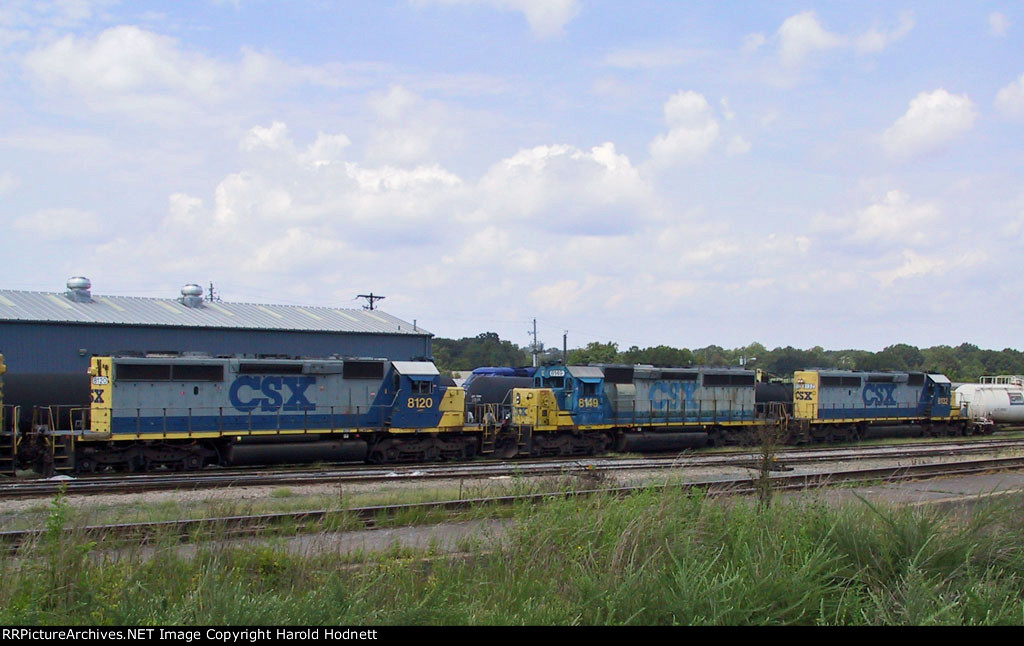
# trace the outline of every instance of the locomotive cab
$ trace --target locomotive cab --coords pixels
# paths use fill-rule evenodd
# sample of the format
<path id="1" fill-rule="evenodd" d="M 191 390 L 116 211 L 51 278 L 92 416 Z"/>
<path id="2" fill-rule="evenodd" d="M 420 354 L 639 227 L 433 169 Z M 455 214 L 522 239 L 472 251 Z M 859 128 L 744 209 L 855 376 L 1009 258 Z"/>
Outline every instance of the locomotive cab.
<path id="1" fill-rule="evenodd" d="M 926 374 L 926 386 L 924 398 L 930 411 L 931 418 L 950 418 L 952 411 L 952 385 L 949 379 L 943 375 L 939 374 Z"/>
<path id="2" fill-rule="evenodd" d="M 604 387 L 604 373 L 600 367 L 586 366 L 553 366 L 540 368 L 535 375 L 535 388 L 517 388 L 513 390 L 513 424 L 539 427 L 560 426 L 584 426 L 604 423 L 609 413 Z"/>
<path id="3" fill-rule="evenodd" d="M 450 428 L 463 426 L 465 417 L 465 390 L 458 387 L 441 385 L 439 372 L 432 362 L 394 361 L 392 366 L 375 404 L 388 409 L 385 413 L 389 425 L 393 432 L 412 431 L 428 428 Z"/>

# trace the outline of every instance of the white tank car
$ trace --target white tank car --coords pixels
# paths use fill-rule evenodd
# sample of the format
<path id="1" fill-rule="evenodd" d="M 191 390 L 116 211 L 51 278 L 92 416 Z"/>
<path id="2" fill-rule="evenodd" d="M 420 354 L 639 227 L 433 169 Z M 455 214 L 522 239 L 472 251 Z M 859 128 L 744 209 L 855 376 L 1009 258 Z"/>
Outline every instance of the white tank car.
<path id="1" fill-rule="evenodd" d="M 982 377 L 977 384 L 964 384 L 956 388 L 956 399 L 964 416 L 975 419 L 985 418 L 995 423 L 1024 423 L 1024 377 L 1012 375 Z"/>

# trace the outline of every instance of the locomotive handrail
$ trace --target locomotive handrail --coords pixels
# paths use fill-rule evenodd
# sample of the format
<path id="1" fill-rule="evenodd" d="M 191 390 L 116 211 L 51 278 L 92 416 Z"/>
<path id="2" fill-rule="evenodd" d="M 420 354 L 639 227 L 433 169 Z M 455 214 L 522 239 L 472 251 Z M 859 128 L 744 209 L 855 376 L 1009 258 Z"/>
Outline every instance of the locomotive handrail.
<path id="1" fill-rule="evenodd" d="M 746 404 L 736 402 L 732 399 L 720 402 L 717 398 L 710 401 L 710 409 L 703 409 L 704 400 L 698 400 L 695 412 L 687 407 L 685 400 L 681 402 L 678 409 L 671 407 L 665 400 L 655 401 L 651 399 L 638 401 L 632 398 L 619 398 L 613 400 L 615 413 L 613 419 L 616 423 L 634 426 L 650 426 L 662 424 L 711 424 L 753 421 L 758 417 L 758 403 L 747 409 Z M 723 403 L 724 407 L 719 407 L 718 403 Z"/>

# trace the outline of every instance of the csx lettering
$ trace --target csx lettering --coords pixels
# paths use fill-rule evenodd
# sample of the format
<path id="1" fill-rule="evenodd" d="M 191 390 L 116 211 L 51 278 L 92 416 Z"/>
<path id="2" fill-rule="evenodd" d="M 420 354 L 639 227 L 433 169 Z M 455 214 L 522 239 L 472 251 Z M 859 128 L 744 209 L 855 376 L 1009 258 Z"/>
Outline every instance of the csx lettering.
<path id="1" fill-rule="evenodd" d="M 894 395 L 896 384 L 876 383 L 878 384 L 869 384 L 864 387 L 863 394 L 863 400 L 866 406 L 896 406 L 897 404 Z"/>
<path id="2" fill-rule="evenodd" d="M 97 404 L 105 403 L 103 397 L 104 391 L 101 389 L 92 389 L 92 403 Z"/>
<path id="3" fill-rule="evenodd" d="M 813 401 L 813 396 L 812 392 L 806 391 L 795 391 L 795 400 Z"/>
<path id="4" fill-rule="evenodd" d="M 433 402 L 432 398 L 416 397 L 408 398 L 407 405 L 408 408 L 433 408 Z"/>
<path id="5" fill-rule="evenodd" d="M 696 406 L 694 395 L 697 385 L 695 381 L 681 382 L 656 381 L 650 388 L 650 397 L 654 408 L 658 410 L 680 410 L 682 406 Z"/>
<path id="6" fill-rule="evenodd" d="M 578 408 L 596 407 L 600 407 L 600 402 L 598 398 L 580 398 L 578 401 Z"/>
<path id="7" fill-rule="evenodd" d="M 258 409 L 264 412 L 270 412 L 280 410 L 290 411 L 315 410 L 315 404 L 309 401 L 305 394 L 306 390 L 315 383 L 315 377 L 291 377 L 269 376 L 265 377 L 249 376 L 240 376 L 232 384 L 229 391 L 229 398 L 232 405 L 240 411 L 249 412 Z M 284 389 L 288 390 L 288 400 L 285 399 Z M 254 396 L 258 394 L 263 397 Z"/>

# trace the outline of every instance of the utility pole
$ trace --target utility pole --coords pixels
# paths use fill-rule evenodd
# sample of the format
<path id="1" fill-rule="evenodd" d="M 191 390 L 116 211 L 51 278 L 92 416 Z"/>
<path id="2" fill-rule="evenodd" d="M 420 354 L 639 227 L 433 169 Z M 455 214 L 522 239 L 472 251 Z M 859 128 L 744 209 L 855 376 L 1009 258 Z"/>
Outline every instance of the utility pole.
<path id="1" fill-rule="evenodd" d="M 563 336 L 563 365 L 568 366 L 567 343 L 567 338 L 568 330 L 565 330 Z"/>
<path id="2" fill-rule="evenodd" d="M 369 304 L 368 306 L 362 306 L 366 309 L 373 311 L 375 302 L 387 298 L 384 296 L 377 296 L 371 292 L 368 294 L 363 294 L 357 295 L 357 298 L 363 298 L 368 300 Z"/>
<path id="3" fill-rule="evenodd" d="M 538 350 L 537 339 L 536 320 L 534 317 L 533 324 L 532 333 L 528 330 L 528 334 L 532 334 L 532 341 L 531 347 L 533 366 L 535 369 L 538 365 Z"/>
<path id="4" fill-rule="evenodd" d="M 215 295 L 214 285 L 212 281 L 209 284 L 209 288 L 208 293 L 206 299 L 209 302 L 219 301 L 220 297 Z"/>

